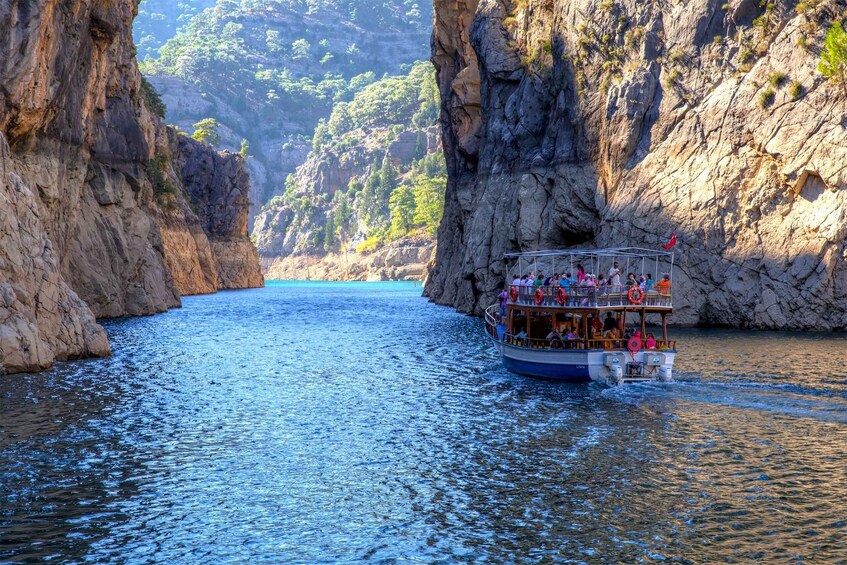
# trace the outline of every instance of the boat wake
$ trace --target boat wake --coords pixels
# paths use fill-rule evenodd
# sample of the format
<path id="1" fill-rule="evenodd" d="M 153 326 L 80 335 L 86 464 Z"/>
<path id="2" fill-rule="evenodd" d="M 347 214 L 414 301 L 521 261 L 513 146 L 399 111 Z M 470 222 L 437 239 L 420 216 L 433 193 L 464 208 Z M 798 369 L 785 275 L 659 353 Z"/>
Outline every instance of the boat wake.
<path id="1" fill-rule="evenodd" d="M 604 390 L 602 394 L 607 398 L 640 406 L 648 406 L 662 412 L 679 410 L 678 402 L 713 403 L 748 410 L 756 410 L 802 418 L 810 418 L 821 422 L 847 423 L 847 392 L 837 391 L 786 384 L 765 383 L 749 381 L 727 382 L 689 381 L 684 380 L 668 384 L 651 382 L 615 387 Z"/>

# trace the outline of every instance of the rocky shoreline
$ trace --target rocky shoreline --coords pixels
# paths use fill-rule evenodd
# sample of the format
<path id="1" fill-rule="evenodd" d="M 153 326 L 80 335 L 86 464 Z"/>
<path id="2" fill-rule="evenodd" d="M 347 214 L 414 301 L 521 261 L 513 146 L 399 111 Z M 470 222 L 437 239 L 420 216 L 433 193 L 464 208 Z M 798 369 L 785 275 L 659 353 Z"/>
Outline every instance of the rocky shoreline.
<path id="1" fill-rule="evenodd" d="M 266 280 L 314 280 L 337 281 L 397 281 L 410 280 L 423 281 L 434 258 L 435 250 L 435 242 L 429 238 L 404 238 L 389 244 L 371 254 L 357 254 L 353 252 L 328 254 L 323 256 L 305 255 L 296 255 L 266 260 L 264 266 Z"/>

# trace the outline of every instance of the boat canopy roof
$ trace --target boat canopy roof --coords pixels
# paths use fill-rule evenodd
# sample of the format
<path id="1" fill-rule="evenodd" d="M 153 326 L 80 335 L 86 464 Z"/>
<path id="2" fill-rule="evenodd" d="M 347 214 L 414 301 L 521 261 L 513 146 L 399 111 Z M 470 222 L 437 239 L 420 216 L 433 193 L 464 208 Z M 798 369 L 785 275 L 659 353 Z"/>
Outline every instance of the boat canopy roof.
<path id="1" fill-rule="evenodd" d="M 633 258 L 637 259 L 648 258 L 660 258 L 664 257 L 673 258 L 673 252 L 669 251 L 635 247 L 620 247 L 622 248 L 588 249 L 546 250 L 512 253 L 507 253 L 504 257 L 516 259 L 571 258 Z"/>

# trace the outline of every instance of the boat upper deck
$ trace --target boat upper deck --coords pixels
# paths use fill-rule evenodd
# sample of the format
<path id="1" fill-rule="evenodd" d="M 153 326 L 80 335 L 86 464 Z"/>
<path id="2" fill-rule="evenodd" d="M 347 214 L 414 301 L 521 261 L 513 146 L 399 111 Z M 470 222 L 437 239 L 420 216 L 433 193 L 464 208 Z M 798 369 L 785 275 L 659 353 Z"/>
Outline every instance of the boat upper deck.
<path id="1" fill-rule="evenodd" d="M 669 290 L 665 293 L 654 290 L 642 291 L 640 295 L 635 293 L 630 297 L 630 289 L 624 286 L 616 288 L 574 287 L 567 288 L 556 285 L 533 287 L 509 286 L 507 305 L 523 309 L 564 310 L 628 310 L 660 313 L 673 311 L 672 295 Z"/>
<path id="2" fill-rule="evenodd" d="M 505 296 L 500 296 L 501 304 L 524 309 L 569 310 L 636 310 L 643 312 L 670 313 L 673 307 L 672 292 L 673 253 L 669 251 L 630 247 L 593 250 L 542 251 L 508 254 L 505 259 L 511 263 L 506 283 Z"/>

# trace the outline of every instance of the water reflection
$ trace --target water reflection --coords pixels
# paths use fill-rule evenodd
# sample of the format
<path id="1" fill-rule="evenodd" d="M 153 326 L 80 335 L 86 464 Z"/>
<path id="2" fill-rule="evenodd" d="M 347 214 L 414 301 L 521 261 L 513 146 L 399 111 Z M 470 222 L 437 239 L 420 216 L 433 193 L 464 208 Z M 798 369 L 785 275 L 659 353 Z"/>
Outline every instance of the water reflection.
<path id="1" fill-rule="evenodd" d="M 765 560 L 834 561 L 845 558 L 845 483 L 847 374 L 827 360 L 844 353 L 842 337 L 683 330 L 676 385 L 570 386 L 525 379 L 503 372 L 481 332 L 481 322 L 425 303 L 411 285 L 273 285 L 264 290 L 187 299 L 185 309 L 153 318 L 116 321 L 108 325 L 116 355 L 112 359 L 64 365 L 45 375 L 6 376 L 0 380 L 0 560 L 40 559 L 52 555 L 67 560 L 120 561 L 356 561 L 360 560 L 615 561 L 674 559 L 691 562 Z"/>

